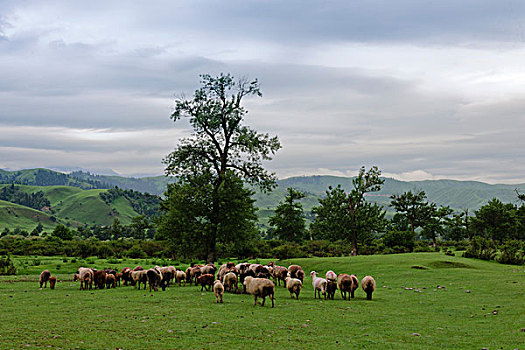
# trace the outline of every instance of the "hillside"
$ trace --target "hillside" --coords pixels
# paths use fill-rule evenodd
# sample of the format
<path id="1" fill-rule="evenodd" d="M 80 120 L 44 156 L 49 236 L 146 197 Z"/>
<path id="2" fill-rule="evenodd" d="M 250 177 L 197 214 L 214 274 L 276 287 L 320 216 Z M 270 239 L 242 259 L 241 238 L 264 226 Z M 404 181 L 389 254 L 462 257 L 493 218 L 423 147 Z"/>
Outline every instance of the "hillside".
<path id="1" fill-rule="evenodd" d="M 97 186 L 109 188 L 117 186 L 121 189 L 127 189 L 154 194 L 161 194 L 165 191 L 167 183 L 174 180 L 165 177 L 129 178 L 117 176 L 102 176 L 79 172 L 68 175 L 45 169 L 30 169 L 13 172 L 0 170 L 0 182 L 27 184 L 21 187 L 28 193 L 42 191 L 50 202 L 54 212 L 43 212 L 4 201 L 0 206 L 0 231 L 5 227 L 13 228 L 18 227 L 31 231 L 41 221 L 46 228 L 55 226 L 54 219 L 61 223 L 69 223 L 74 226 L 86 224 L 110 225 L 117 216 L 123 224 L 128 224 L 133 216 L 139 215 L 128 198 L 119 196 L 106 203 L 99 194 L 109 190 Z M 516 203 L 515 188 L 525 192 L 525 184 L 509 185 L 493 185 L 472 181 L 439 180 L 407 182 L 387 178 L 381 191 L 367 196 L 368 200 L 383 205 L 389 211 L 390 195 L 411 191 L 425 190 L 428 200 L 439 205 L 447 205 L 457 211 L 469 209 L 470 214 L 495 197 L 504 202 Z M 256 190 L 255 198 L 261 225 L 267 224 L 268 217 L 273 215 L 273 210 L 284 198 L 287 187 L 293 187 L 306 193 L 306 197 L 301 201 L 307 215 L 318 203 L 318 199 L 323 197 L 329 186 L 336 187 L 339 183 L 347 192 L 352 186 L 352 178 L 331 176 L 306 176 L 277 180 L 278 187 L 271 193 L 266 195 Z M 36 185 L 44 183 L 48 185 Z"/>

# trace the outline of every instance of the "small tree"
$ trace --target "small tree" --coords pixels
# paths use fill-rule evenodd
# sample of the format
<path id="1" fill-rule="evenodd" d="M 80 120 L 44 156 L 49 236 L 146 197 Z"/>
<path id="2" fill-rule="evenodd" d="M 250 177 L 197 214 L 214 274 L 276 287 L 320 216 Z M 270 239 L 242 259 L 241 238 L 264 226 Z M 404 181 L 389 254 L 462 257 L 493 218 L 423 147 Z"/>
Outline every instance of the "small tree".
<path id="1" fill-rule="evenodd" d="M 65 226 L 61 224 L 58 224 L 54 229 L 52 233 L 52 235 L 59 238 L 63 240 L 71 240 L 73 237 L 71 232 L 70 229 Z"/>
<path id="2" fill-rule="evenodd" d="M 392 195 L 390 206 L 394 208 L 399 213 L 405 216 L 410 223 L 410 229 L 413 234 L 415 234 L 415 228 L 422 226 L 423 223 L 428 214 L 428 203 L 426 200 L 426 195 L 424 191 L 420 191 L 414 194 L 410 190 L 400 195 Z"/>
<path id="3" fill-rule="evenodd" d="M 312 234 L 316 239 L 339 240 L 347 240 L 350 236 L 351 232 L 350 215 L 348 209 L 348 197 L 341 185 L 339 185 L 335 188 L 329 187 L 324 198 L 319 199 L 319 205 L 313 208 L 312 212 L 315 216 L 312 224 L 311 225 Z"/>
<path id="4" fill-rule="evenodd" d="M 432 240 L 434 246 L 436 246 L 436 241 L 438 236 L 444 236 L 447 223 L 451 220 L 449 217 L 453 211 L 449 206 L 437 208 L 435 204 L 433 203 L 429 205 L 428 204 L 424 220 L 422 235 L 427 239 Z"/>
<path id="5" fill-rule="evenodd" d="M 275 227 L 273 234 L 282 240 L 299 242 L 305 239 L 307 232 L 305 226 L 305 220 L 302 205 L 299 200 L 305 197 L 304 193 L 298 190 L 292 188 L 288 188 L 285 200 L 278 205 L 275 210 L 275 215 L 271 217 L 269 221 L 270 225 Z"/>
<path id="6" fill-rule="evenodd" d="M 37 226 L 31 231 L 30 235 L 33 236 L 39 236 L 42 231 L 43 231 L 43 227 L 42 223 L 39 222 Z"/>

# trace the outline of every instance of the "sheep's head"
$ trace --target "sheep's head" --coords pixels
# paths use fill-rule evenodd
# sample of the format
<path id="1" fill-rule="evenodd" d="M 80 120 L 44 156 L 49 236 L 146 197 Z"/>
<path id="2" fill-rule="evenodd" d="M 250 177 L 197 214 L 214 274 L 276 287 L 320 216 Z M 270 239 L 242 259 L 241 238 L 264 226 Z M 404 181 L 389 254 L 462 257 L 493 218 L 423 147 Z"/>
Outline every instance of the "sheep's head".
<path id="1" fill-rule="evenodd" d="M 311 271 L 310 275 L 312 278 L 317 276 L 318 273 L 315 271 Z"/>

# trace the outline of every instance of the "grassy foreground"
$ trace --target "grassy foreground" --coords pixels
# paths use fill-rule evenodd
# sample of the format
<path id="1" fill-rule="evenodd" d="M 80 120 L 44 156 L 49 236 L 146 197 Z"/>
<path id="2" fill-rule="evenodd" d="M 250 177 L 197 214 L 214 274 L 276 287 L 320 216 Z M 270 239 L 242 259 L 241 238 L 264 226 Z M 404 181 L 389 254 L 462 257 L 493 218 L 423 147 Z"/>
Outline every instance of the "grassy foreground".
<path id="1" fill-rule="evenodd" d="M 358 290 L 355 299 L 343 301 L 338 291 L 334 301 L 314 300 L 311 280 L 308 276 L 299 300 L 291 300 L 284 287 L 276 287 L 276 308 L 253 306 L 252 296 L 225 294 L 224 304 L 216 304 L 213 292 L 200 292 L 200 288 L 173 286 L 164 292 L 153 293 L 128 287 L 106 290 L 80 291 L 78 284 L 71 281 L 71 275 L 59 275 L 51 268 L 52 273 L 61 280 L 55 290 L 39 289 L 36 274 L 0 278 L 0 348 L 125 349 L 150 349 L 275 348 L 314 349 L 325 348 L 416 349 L 458 348 L 473 349 L 506 349 L 525 348 L 525 268 L 432 253 L 332 258 L 293 259 L 308 272 L 314 269 L 323 274 L 331 268 L 337 273 L 356 273 L 360 280 L 366 273 L 376 277 L 377 287 L 373 301 L 366 301 L 363 290 Z M 63 264 L 59 272 L 68 273 L 74 268 Z M 96 261 L 96 267 L 108 267 L 103 261 Z M 283 261 L 278 263 L 287 266 L 292 261 Z M 41 272 L 46 265 L 35 267 Z"/>

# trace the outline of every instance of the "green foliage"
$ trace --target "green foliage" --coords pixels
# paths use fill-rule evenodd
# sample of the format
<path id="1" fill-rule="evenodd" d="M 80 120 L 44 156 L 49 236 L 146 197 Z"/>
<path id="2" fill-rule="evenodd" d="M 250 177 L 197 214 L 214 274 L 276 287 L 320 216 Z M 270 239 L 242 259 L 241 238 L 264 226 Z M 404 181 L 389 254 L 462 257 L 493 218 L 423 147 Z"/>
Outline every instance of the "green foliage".
<path id="1" fill-rule="evenodd" d="M 123 197 L 127 199 L 131 205 L 134 211 L 149 218 L 151 218 L 160 215 L 160 207 L 159 209 L 160 197 L 158 196 L 152 195 L 148 193 L 142 193 L 137 191 L 131 190 L 125 190 L 115 187 L 110 189 L 106 192 L 100 192 L 99 195 L 106 204 L 109 205 L 116 199 L 120 197 Z"/>
<path id="2" fill-rule="evenodd" d="M 52 235 L 63 240 L 71 240 L 73 237 L 72 233 L 70 229 L 63 225 L 57 225 L 54 230 L 53 229 Z"/>
<path id="3" fill-rule="evenodd" d="M 273 232 L 274 236 L 282 240 L 289 241 L 299 242 L 307 238 L 304 215 L 303 211 L 302 204 L 298 201 L 305 197 L 304 193 L 289 187 L 286 192 L 288 192 L 283 202 L 280 203 L 275 210 L 275 215 L 270 218 L 269 223 L 276 228 Z"/>
<path id="4" fill-rule="evenodd" d="M 425 220 L 428 216 L 428 212 L 429 208 L 426 199 L 426 195 L 424 191 L 419 191 L 414 194 L 411 190 L 400 195 L 392 195 L 390 206 L 394 208 L 397 213 L 405 216 L 410 225 L 410 229 L 414 234 L 416 228 L 424 225 Z"/>
<path id="5" fill-rule="evenodd" d="M 7 256 L 0 256 L 0 275 L 15 275 L 16 273 L 16 268 L 14 264 L 9 255 L 5 255 Z"/>
<path id="6" fill-rule="evenodd" d="M 492 239 L 501 243 L 505 240 L 510 239 L 525 239 L 525 232 L 520 231 L 521 225 L 519 218 L 519 214 L 524 212 L 522 209 L 518 210 L 514 205 L 510 203 L 505 204 L 495 197 L 486 205 L 482 206 L 479 210 L 475 211 L 475 216 L 472 220 L 472 227 L 475 235 Z"/>
<path id="7" fill-rule="evenodd" d="M 471 241 L 469 246 L 465 252 L 464 252 L 463 256 L 469 258 L 476 258 L 484 260 L 494 260 L 497 253 L 497 249 L 496 245 L 493 240 L 482 237 L 474 237 Z"/>
<path id="8" fill-rule="evenodd" d="M 385 246 L 391 248 L 399 247 L 406 248 L 407 252 L 412 252 L 414 248 L 415 243 L 414 238 L 414 234 L 410 231 L 388 231 L 382 236 L 382 240 Z"/>
<path id="9" fill-rule="evenodd" d="M 338 240 L 349 239 L 350 235 L 350 215 L 348 209 L 347 196 L 340 184 L 336 188 L 329 187 L 324 198 L 319 199 L 319 205 L 311 210 L 315 215 L 314 221 L 311 225 L 312 235 L 315 239 Z"/>
<path id="10" fill-rule="evenodd" d="M 509 240 L 504 243 L 500 248 L 501 254 L 497 259 L 497 261 L 503 264 L 523 265 L 525 262 L 525 245 L 523 242 L 516 240 Z"/>
<path id="11" fill-rule="evenodd" d="M 50 207 L 50 201 L 45 196 L 44 192 L 40 191 L 31 193 L 29 194 L 25 192 L 20 190 L 19 187 L 13 184 L 10 186 L 6 186 L 0 189 L 0 200 L 4 200 L 10 202 L 26 206 L 35 209 L 39 210 L 44 207 Z"/>

